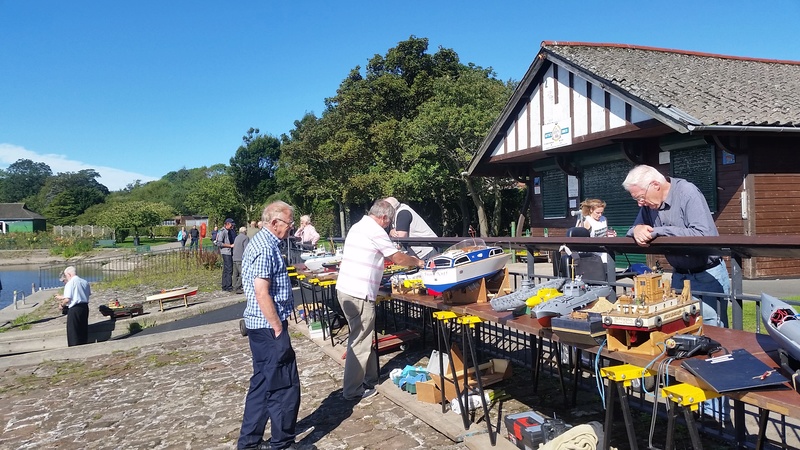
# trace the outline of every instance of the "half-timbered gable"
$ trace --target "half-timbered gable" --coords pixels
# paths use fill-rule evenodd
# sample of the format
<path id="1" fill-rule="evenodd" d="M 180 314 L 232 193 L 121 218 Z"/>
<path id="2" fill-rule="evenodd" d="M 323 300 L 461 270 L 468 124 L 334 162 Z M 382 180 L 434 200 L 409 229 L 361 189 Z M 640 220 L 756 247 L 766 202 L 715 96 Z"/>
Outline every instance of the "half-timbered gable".
<path id="1" fill-rule="evenodd" d="M 796 234 L 797 226 L 790 207 L 784 213 L 774 207 L 786 199 L 796 198 L 793 189 L 800 181 L 800 88 L 800 62 L 768 60 L 618 44 L 543 42 L 538 54 L 467 169 L 471 176 L 510 176 L 527 181 L 531 194 L 529 225 L 532 233 L 542 233 L 546 227 L 553 236 L 574 224 L 572 213 L 584 198 L 597 197 L 607 201 L 606 215 L 611 226 L 624 233 L 635 216 L 638 207 L 620 185 L 628 170 L 636 164 L 650 164 L 669 176 L 685 178 L 696 184 L 705 195 L 721 234 Z M 787 261 L 764 263 L 760 269 L 756 262 L 744 268 L 747 276 L 800 274 L 800 263 Z"/>

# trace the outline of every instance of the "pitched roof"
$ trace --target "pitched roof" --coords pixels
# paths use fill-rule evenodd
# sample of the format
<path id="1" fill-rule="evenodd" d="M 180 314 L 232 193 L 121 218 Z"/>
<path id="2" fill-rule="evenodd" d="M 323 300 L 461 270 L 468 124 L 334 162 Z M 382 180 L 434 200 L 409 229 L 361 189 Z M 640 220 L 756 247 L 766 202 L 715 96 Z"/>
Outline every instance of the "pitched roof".
<path id="1" fill-rule="evenodd" d="M 692 126 L 729 125 L 782 127 L 800 127 L 800 61 L 782 61 L 719 55 L 686 51 L 616 44 L 580 43 L 544 41 L 539 55 L 562 62 L 593 79 L 604 81 L 672 117 Z"/>
<path id="2" fill-rule="evenodd" d="M 0 203 L 0 220 L 23 220 L 44 219 L 46 218 L 32 211 L 28 210 L 24 203 Z"/>

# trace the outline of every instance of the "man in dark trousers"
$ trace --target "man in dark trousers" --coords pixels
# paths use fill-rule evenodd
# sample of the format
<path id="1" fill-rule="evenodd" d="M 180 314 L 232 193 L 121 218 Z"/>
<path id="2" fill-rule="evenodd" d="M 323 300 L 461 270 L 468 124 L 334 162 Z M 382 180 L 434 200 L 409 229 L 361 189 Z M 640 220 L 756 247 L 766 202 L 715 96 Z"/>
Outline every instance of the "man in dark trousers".
<path id="1" fill-rule="evenodd" d="M 60 278 L 61 282 L 66 282 L 63 295 L 56 295 L 56 299 L 60 300 L 60 307 L 67 307 L 67 336 L 68 346 L 84 345 L 88 343 L 88 325 L 89 309 L 88 305 L 91 292 L 89 284 L 87 281 L 77 276 L 75 267 L 69 266 L 63 272 Z"/>
<path id="2" fill-rule="evenodd" d="M 216 246 L 220 249 L 220 253 L 223 261 L 223 266 L 221 287 L 223 291 L 233 292 L 232 281 L 233 266 L 232 253 L 234 239 L 231 239 L 230 230 L 233 229 L 234 223 L 233 219 L 229 218 L 225 222 L 224 228 L 217 233 Z"/>
<path id="3" fill-rule="evenodd" d="M 243 315 L 253 360 L 253 372 L 245 402 L 242 424 L 237 448 L 241 450 L 250 449 L 267 450 L 297 449 L 295 439 L 301 392 L 295 352 L 292 347 L 288 326 L 294 303 L 292 288 L 285 261 L 280 250 L 280 244 L 288 235 L 293 224 L 293 207 L 281 201 L 269 204 L 262 213 L 263 223 L 261 230 L 251 239 L 244 252 L 242 265 L 243 271 L 243 287 L 248 302 Z M 269 442 L 262 440 L 268 420 L 271 424 L 271 436 Z"/>

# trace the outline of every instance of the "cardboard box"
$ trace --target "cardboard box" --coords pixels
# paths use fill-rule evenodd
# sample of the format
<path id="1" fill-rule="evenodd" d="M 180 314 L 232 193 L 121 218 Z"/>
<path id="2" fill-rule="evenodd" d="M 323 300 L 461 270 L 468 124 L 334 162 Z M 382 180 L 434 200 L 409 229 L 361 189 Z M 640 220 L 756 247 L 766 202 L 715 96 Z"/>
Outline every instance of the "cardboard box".
<path id="1" fill-rule="evenodd" d="M 445 401 L 449 401 L 457 397 L 454 380 L 458 379 L 459 390 L 463 392 L 465 388 L 465 381 L 469 388 L 477 388 L 477 379 L 474 369 L 470 367 L 465 371 L 461 353 L 457 345 L 452 345 L 451 354 L 456 373 L 454 378 L 449 364 L 445 366 L 445 376 L 438 375 L 438 367 L 433 372 L 429 372 L 432 379 L 428 381 L 429 385 L 422 387 L 417 382 L 417 397 L 419 401 L 431 403 L 441 403 L 441 387 L 444 386 Z M 512 376 L 512 368 L 509 360 L 503 359 L 491 359 L 489 362 L 479 365 L 478 371 L 483 388 L 497 383 Z M 423 395 L 419 396 L 422 389 Z"/>
<path id="2" fill-rule="evenodd" d="M 325 322 L 321 321 L 315 321 L 309 323 L 308 328 L 309 326 L 309 334 L 312 339 L 321 339 L 329 335 L 330 331 Z"/>

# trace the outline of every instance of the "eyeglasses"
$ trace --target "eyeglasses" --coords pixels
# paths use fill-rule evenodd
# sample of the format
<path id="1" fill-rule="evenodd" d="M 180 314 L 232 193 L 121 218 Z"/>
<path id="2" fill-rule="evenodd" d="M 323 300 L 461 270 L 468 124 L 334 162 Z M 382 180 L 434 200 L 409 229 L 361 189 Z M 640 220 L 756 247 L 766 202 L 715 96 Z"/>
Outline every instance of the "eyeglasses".
<path id="1" fill-rule="evenodd" d="M 276 218 L 276 220 L 278 220 L 284 223 L 290 227 L 294 226 L 294 221 L 292 221 L 290 222 L 280 218 Z"/>
<path id="2" fill-rule="evenodd" d="M 651 186 L 652 183 L 649 183 L 644 193 L 638 196 L 632 196 L 632 197 L 637 203 L 641 203 L 644 201 L 650 186 Z"/>

